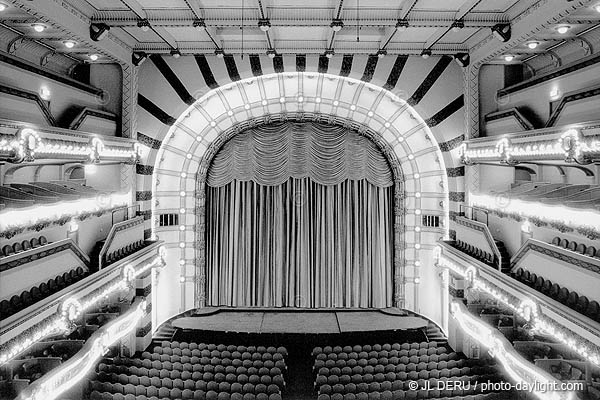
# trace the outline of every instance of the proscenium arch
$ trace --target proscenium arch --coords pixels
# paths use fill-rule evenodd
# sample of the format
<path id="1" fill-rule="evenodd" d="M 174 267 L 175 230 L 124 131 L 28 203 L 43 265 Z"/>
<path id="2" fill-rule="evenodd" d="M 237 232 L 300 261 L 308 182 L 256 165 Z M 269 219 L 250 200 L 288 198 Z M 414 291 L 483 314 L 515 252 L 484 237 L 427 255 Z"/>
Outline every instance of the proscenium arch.
<path id="1" fill-rule="evenodd" d="M 171 260 L 181 260 L 180 265 L 203 264 L 205 255 L 196 253 L 198 227 L 196 217 L 203 212 L 198 203 L 204 201 L 202 193 L 197 192 L 198 178 L 204 177 L 211 158 L 218 149 L 215 140 L 239 132 L 254 124 L 263 124 L 273 120 L 309 118 L 349 126 L 368 136 L 382 148 L 389 149 L 388 160 L 392 168 L 402 172 L 404 223 L 401 258 L 396 261 L 407 268 L 414 267 L 398 284 L 414 286 L 415 303 L 399 297 L 394 299 L 396 306 L 409 308 L 416 303 L 418 287 L 412 278 L 418 276 L 417 261 L 432 252 L 438 239 L 448 237 L 449 214 L 448 181 L 442 153 L 432 132 L 418 113 L 402 99 L 393 93 L 378 86 L 351 78 L 319 73 L 296 72 L 265 75 L 237 81 L 212 90 L 198 100 L 183 113 L 169 129 L 156 156 L 152 181 L 153 196 L 151 226 L 153 236 L 165 241 Z M 180 226 L 156 228 L 158 211 L 180 213 Z M 443 227 L 438 228 L 421 228 L 421 214 L 440 215 Z M 203 286 L 202 268 L 196 267 L 194 280 L 196 286 L 194 304 L 186 304 L 179 308 L 191 308 L 200 306 L 198 285 Z"/>

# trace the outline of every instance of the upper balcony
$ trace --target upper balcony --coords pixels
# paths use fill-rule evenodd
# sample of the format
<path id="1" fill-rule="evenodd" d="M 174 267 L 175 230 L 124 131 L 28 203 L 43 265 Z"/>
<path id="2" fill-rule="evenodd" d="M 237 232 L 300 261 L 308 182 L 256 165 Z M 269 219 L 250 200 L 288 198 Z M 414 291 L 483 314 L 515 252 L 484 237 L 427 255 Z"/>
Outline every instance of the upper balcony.
<path id="1" fill-rule="evenodd" d="M 499 136 L 484 137 L 468 140 L 463 142 L 460 152 L 461 161 L 466 165 L 484 163 L 511 165 L 516 165 L 520 163 L 586 164 L 600 162 L 600 121 L 576 124 L 560 127 L 554 127 L 507 134 Z"/>

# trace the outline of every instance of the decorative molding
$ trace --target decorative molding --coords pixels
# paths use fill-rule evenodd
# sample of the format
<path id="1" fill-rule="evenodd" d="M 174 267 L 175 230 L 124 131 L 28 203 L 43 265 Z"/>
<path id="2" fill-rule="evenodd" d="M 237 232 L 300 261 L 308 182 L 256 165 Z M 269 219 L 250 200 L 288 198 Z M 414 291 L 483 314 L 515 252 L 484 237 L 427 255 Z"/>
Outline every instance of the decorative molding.
<path id="1" fill-rule="evenodd" d="M 531 130 L 535 128 L 532 123 L 527 120 L 517 108 L 512 108 L 507 110 L 489 113 L 484 117 L 485 123 L 490 122 L 502 119 L 511 117 L 515 118 L 520 125 L 526 130 Z"/>
<path id="2" fill-rule="evenodd" d="M 561 261 L 587 270 L 594 273 L 600 274 L 600 266 L 586 261 L 572 255 L 568 254 L 569 250 L 558 248 L 554 249 L 551 247 L 556 247 L 549 244 L 540 245 L 531 239 L 529 239 L 525 244 L 511 260 L 511 264 L 513 267 L 518 265 L 518 264 L 525 256 L 529 251 L 534 251 Z"/>
<path id="3" fill-rule="evenodd" d="M 442 152 L 448 152 L 460 146 L 463 142 L 465 138 L 464 134 L 459 136 L 446 142 L 437 143 L 439 147 Z"/>
<path id="4" fill-rule="evenodd" d="M 160 149 L 162 142 L 158 140 L 152 138 L 139 132 L 137 132 L 137 139 L 139 143 L 148 147 L 152 149 Z"/>
<path id="5" fill-rule="evenodd" d="M 52 243 L 33 249 L 32 249 L 0 259 L 0 272 L 4 272 L 22 265 L 36 261 L 57 254 L 61 252 L 70 250 L 79 258 L 84 266 L 88 269 L 90 265 L 90 260 L 71 239 L 64 239 L 67 241 L 62 244 Z"/>
<path id="6" fill-rule="evenodd" d="M 81 125 L 87 117 L 93 117 L 103 119 L 110 121 L 117 122 L 117 118 L 114 114 L 99 110 L 89 108 L 85 107 L 78 115 L 74 120 L 69 127 L 69 129 L 74 130 L 78 130 Z"/>
<path id="7" fill-rule="evenodd" d="M 461 177 L 465 176 L 465 167 L 463 166 L 459 167 L 453 167 L 447 168 L 447 176 L 450 177 Z"/>
<path id="8" fill-rule="evenodd" d="M 136 191 L 136 201 L 147 201 L 152 199 L 152 191 Z"/>
<path id="9" fill-rule="evenodd" d="M 592 97 L 600 96 L 600 86 L 596 86 L 596 87 L 571 94 L 564 96 L 561 100 L 559 104 L 553 112 L 546 124 L 546 127 L 552 127 L 556 123 L 563 111 L 565 107 L 568 103 Z"/>
<path id="10" fill-rule="evenodd" d="M 450 201 L 459 202 L 464 202 L 465 200 L 465 192 L 449 192 L 449 199 Z"/>
<path id="11" fill-rule="evenodd" d="M 441 123 L 456 112 L 463 108 L 464 104 L 464 94 L 461 95 L 438 112 L 433 116 L 426 120 L 425 123 L 430 127 L 435 127 Z"/>
<path id="12" fill-rule="evenodd" d="M 152 175 L 154 170 L 154 168 L 152 165 L 148 165 L 136 164 L 136 174 L 141 175 Z"/>
<path id="13" fill-rule="evenodd" d="M 13 96 L 25 99 L 33 102 L 37 104 L 44 117 L 49 125 L 53 126 L 57 126 L 57 123 L 49 108 L 48 107 L 47 103 L 42 100 L 39 94 L 21 89 L 13 87 L 0 84 L 0 93 L 4 93 Z"/>

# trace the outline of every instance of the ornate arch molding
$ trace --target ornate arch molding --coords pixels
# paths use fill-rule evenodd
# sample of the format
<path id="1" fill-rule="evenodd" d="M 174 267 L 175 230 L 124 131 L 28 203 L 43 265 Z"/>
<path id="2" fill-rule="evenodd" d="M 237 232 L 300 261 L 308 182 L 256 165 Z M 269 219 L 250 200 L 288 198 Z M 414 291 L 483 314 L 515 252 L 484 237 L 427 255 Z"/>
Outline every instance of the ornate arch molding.
<path id="1" fill-rule="evenodd" d="M 356 122 L 336 116 L 302 112 L 264 115 L 235 125 L 220 134 L 211 144 L 204 154 L 196 177 L 195 200 L 195 233 L 195 248 L 198 254 L 195 259 L 195 307 L 205 307 L 206 260 L 205 223 L 206 182 L 208 170 L 213 159 L 224 144 L 236 135 L 254 127 L 273 123 L 286 121 L 303 122 L 307 121 L 325 123 L 332 125 L 338 125 L 355 131 L 371 140 L 381 151 L 388 162 L 394 178 L 394 267 L 393 271 L 394 281 L 394 305 L 398 307 L 404 307 L 405 287 L 405 275 L 404 271 L 406 242 L 405 237 L 406 230 L 405 217 L 405 200 L 404 187 L 405 177 L 402 171 L 401 162 L 389 143 L 382 139 L 380 135 L 369 128 Z"/>
<path id="2" fill-rule="evenodd" d="M 152 178 L 152 235 L 156 236 L 157 212 L 181 212 L 180 227 L 160 227 L 160 239 L 165 240 L 171 259 L 177 257 L 182 265 L 195 266 L 195 307 L 202 306 L 204 283 L 203 267 L 205 255 L 200 241 L 204 234 L 204 222 L 196 219 L 200 214 L 204 219 L 204 181 L 210 160 L 228 138 L 250 127 L 280 120 L 315 120 L 349 127 L 368 137 L 381 148 L 393 169 L 397 189 L 395 202 L 399 208 L 395 225 L 404 229 L 400 232 L 397 228 L 395 236 L 395 268 L 416 265 L 415 260 L 428 258 L 440 236 L 447 237 L 449 220 L 449 189 L 443 154 L 429 127 L 414 109 L 396 95 L 378 86 L 351 78 L 324 74 L 296 72 L 266 75 L 241 80 L 213 90 L 197 101 L 184 112 L 170 128 L 156 156 Z M 394 271 L 397 281 L 394 302 L 398 307 L 405 307 L 405 283 L 412 283 L 412 279 Z M 442 217 L 443 227 L 420 229 L 422 214 L 434 214 Z"/>

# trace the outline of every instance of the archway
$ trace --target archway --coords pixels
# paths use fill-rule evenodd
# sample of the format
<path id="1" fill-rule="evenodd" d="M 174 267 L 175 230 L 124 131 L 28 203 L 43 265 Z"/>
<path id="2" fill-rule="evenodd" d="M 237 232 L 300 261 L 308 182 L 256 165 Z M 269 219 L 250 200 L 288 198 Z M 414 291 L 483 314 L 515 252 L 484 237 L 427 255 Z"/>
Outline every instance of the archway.
<path id="1" fill-rule="evenodd" d="M 174 286 L 182 285 L 182 299 L 176 308 L 174 300 L 171 310 L 158 319 L 163 320 L 177 312 L 202 305 L 203 272 L 204 254 L 200 251 L 203 234 L 203 215 L 203 194 L 197 190 L 215 153 L 224 139 L 254 125 L 264 124 L 279 119 L 316 119 L 351 127 L 370 138 L 382 148 L 386 149 L 390 164 L 402 172 L 402 211 L 395 218 L 403 218 L 403 231 L 396 230 L 395 268 L 403 268 L 403 273 L 396 274 L 396 285 L 402 289 L 396 292 L 395 305 L 420 311 L 439 321 L 441 309 L 429 310 L 430 304 L 419 305 L 419 286 L 425 286 L 422 291 L 439 290 L 438 278 L 433 266 L 431 253 L 438 239 L 448 235 L 448 185 L 446 171 L 441 151 L 427 124 L 405 101 L 383 88 L 347 77 L 312 73 L 287 73 L 261 76 L 238 81 L 213 90 L 198 100 L 183 113 L 171 127 L 157 154 L 153 177 L 152 232 L 166 242 L 169 263 L 178 274 L 167 274 L 158 285 L 158 291 L 172 291 Z M 156 228 L 158 213 L 178 212 L 180 220 L 179 226 Z M 422 217 L 429 214 L 440 216 L 441 227 L 422 226 Z M 195 193 L 195 197 L 190 199 L 189 193 Z"/>

